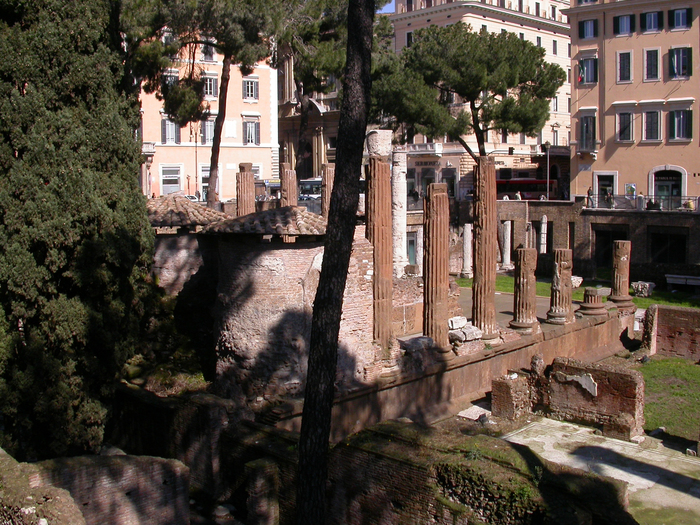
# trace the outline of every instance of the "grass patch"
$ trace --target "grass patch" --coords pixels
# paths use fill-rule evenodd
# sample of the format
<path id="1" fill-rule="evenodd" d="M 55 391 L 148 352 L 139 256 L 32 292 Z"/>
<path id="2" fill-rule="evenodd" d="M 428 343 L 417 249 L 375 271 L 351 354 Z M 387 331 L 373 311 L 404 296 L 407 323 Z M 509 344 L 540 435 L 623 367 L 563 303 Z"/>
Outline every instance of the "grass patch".
<path id="1" fill-rule="evenodd" d="M 657 304 L 675 306 L 700 308 L 700 298 L 688 292 L 682 292 L 654 291 L 652 297 L 633 297 L 632 300 L 637 307 L 645 309 L 653 304 Z M 585 280 L 580 287 L 572 292 L 572 300 L 577 301 L 583 301 L 585 287 L 610 287 L 610 282 L 594 280 Z M 498 274 L 496 278 L 496 291 L 506 293 L 514 293 L 514 277 L 509 275 Z M 543 297 L 550 297 L 551 293 L 551 280 L 541 278 L 537 280 L 536 289 L 536 295 Z M 461 278 L 457 278 L 456 283 L 461 287 L 471 288 L 473 283 L 473 279 Z M 607 301 L 607 297 L 603 297 L 603 302 Z"/>
<path id="2" fill-rule="evenodd" d="M 672 358 L 654 357 L 650 363 L 640 365 L 639 369 L 642 373 L 646 382 L 645 401 L 645 430 L 653 430 L 661 426 L 665 427 L 668 434 L 690 440 L 697 440 L 700 426 L 700 366 L 681 358 Z"/>

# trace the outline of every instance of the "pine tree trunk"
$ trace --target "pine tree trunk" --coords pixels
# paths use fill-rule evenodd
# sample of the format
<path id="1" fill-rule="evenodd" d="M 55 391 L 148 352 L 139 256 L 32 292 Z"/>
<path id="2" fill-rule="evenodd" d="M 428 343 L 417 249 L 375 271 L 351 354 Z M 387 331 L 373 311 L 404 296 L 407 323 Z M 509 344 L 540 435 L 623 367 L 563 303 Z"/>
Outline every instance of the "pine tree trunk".
<path id="1" fill-rule="evenodd" d="M 219 198 L 217 190 L 216 191 L 219 176 L 218 169 L 221 139 L 226 114 L 226 110 L 228 86 L 230 78 L 230 71 L 232 60 L 232 56 L 229 52 L 224 54 L 218 106 L 218 112 L 215 122 L 210 165 L 210 172 L 207 196 L 207 206 L 211 208 L 215 208 Z"/>
<path id="2" fill-rule="evenodd" d="M 333 405 L 339 332 L 343 298 L 352 246 L 359 195 L 359 180 L 361 172 L 362 156 L 370 99 L 371 75 L 371 54 L 375 0 L 351 0 L 348 9 L 348 32 L 347 61 L 339 126 L 336 170 L 325 241 L 323 263 L 313 310 L 309 358 L 299 451 L 299 465 L 297 489 L 297 522 L 301 525 L 326 525 L 326 486 L 331 415 Z"/>

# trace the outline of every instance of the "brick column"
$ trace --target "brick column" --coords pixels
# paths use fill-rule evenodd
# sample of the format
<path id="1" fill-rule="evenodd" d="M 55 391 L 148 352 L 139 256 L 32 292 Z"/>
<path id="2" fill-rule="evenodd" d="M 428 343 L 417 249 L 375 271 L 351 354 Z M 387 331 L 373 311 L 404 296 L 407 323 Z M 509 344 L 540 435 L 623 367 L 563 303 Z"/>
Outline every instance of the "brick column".
<path id="1" fill-rule="evenodd" d="M 322 165 L 322 177 L 321 200 L 322 215 L 324 218 L 328 218 L 328 214 L 334 181 L 335 165 L 331 163 Z"/>
<path id="2" fill-rule="evenodd" d="M 636 308 L 629 293 L 629 280 L 631 245 L 631 241 L 620 240 L 613 243 L 613 284 L 610 297 L 609 298 L 623 315 L 628 315 L 635 312 Z"/>
<path id="3" fill-rule="evenodd" d="M 547 322 L 553 324 L 568 324 L 575 321 L 572 309 L 572 285 L 571 281 L 572 271 L 572 249 L 555 249 L 553 258 L 554 266 L 551 290 L 550 309 L 547 313 Z"/>
<path id="4" fill-rule="evenodd" d="M 465 223 L 463 227 L 463 255 L 462 268 L 460 276 L 464 278 L 472 278 L 474 274 L 473 273 L 473 223 Z"/>
<path id="5" fill-rule="evenodd" d="M 405 268 L 408 263 L 407 252 L 407 183 L 406 179 L 407 169 L 407 151 L 394 151 L 392 158 L 392 179 L 391 183 L 392 199 L 392 219 L 393 241 L 393 272 L 396 277 L 403 277 L 405 273 Z"/>
<path id="6" fill-rule="evenodd" d="M 367 171 L 368 191 L 367 195 L 368 199 L 368 238 L 373 245 L 374 262 L 373 285 L 374 340 L 385 350 L 389 348 L 391 335 L 392 311 L 393 268 L 392 245 L 391 188 L 391 176 L 389 164 L 381 161 L 378 157 L 370 157 Z"/>
<path id="7" fill-rule="evenodd" d="M 242 216 L 247 215 L 256 211 L 255 204 L 255 195 L 254 176 L 252 172 L 252 163 L 241 163 L 239 166 L 239 173 L 237 173 L 237 216 Z"/>
<path id="8" fill-rule="evenodd" d="M 424 335 L 432 338 L 438 350 L 438 359 L 447 360 L 454 357 L 449 345 L 448 334 L 448 295 L 449 283 L 448 279 L 449 271 L 449 207 L 447 191 L 447 185 L 443 183 L 438 184 L 434 183 L 429 185 L 425 201 L 424 222 L 424 310 L 423 331 Z"/>
<path id="9" fill-rule="evenodd" d="M 515 252 L 515 272 L 514 317 L 509 326 L 524 335 L 536 334 L 541 332 L 540 325 L 536 315 L 536 283 L 535 272 L 537 264 L 537 250 L 529 248 L 518 248 Z"/>
<path id="10" fill-rule="evenodd" d="M 493 159 L 486 157 L 479 157 L 477 166 L 475 170 L 475 187 L 474 258 L 473 305 L 472 316 L 474 325 L 482 331 L 484 340 L 492 340 L 498 337 L 498 331 L 495 312 L 495 284 L 498 248 L 497 235 L 497 198 L 495 167 Z"/>
<path id="11" fill-rule="evenodd" d="M 298 206 L 298 189 L 295 169 L 294 170 L 286 168 L 282 170 L 281 182 L 281 194 L 280 205 L 281 207 L 290 206 Z"/>

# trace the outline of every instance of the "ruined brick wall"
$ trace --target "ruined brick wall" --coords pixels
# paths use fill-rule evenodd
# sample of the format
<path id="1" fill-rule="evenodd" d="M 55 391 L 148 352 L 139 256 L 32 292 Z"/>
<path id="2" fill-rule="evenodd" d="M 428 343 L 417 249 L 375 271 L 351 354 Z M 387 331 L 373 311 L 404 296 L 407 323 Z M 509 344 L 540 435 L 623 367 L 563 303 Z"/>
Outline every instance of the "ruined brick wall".
<path id="1" fill-rule="evenodd" d="M 650 354 L 658 353 L 659 355 L 679 357 L 696 361 L 700 361 L 700 309 L 656 305 L 653 305 L 647 310 L 644 334 L 644 343 L 650 350 Z"/>
<path id="2" fill-rule="evenodd" d="M 554 417 L 594 425 L 603 425 L 605 435 L 626 439 L 643 434 L 644 414 L 644 381 L 640 372 L 607 365 L 585 363 L 572 359 L 558 357 L 554 360 L 549 378 L 550 411 Z"/>
<path id="3" fill-rule="evenodd" d="M 88 525 L 108 523 L 115 525 L 185 525 L 189 523 L 189 470 L 179 461 L 150 457 L 118 456 L 85 456 L 50 460 L 36 464 L 37 471 L 30 476 L 31 487 L 49 486 L 63 489 L 69 492 L 80 509 Z"/>
<path id="4" fill-rule="evenodd" d="M 157 279 L 157 284 L 169 294 L 175 295 L 181 291 L 184 285 L 198 270 L 202 264 L 202 259 L 196 235 L 186 232 L 179 232 L 175 234 L 160 234 L 155 237 L 154 251 L 153 272 Z"/>
<path id="5" fill-rule="evenodd" d="M 494 416 L 514 421 L 532 412 L 532 403 L 531 386 L 527 376 L 521 375 L 517 375 L 516 377 L 506 376 L 494 379 L 492 383 L 491 409 Z"/>
<path id="6" fill-rule="evenodd" d="M 313 303 L 320 275 L 323 247 L 321 241 L 305 242 L 300 238 L 294 244 L 264 243 L 238 235 L 221 236 L 219 244 L 219 267 L 216 312 L 217 392 L 226 397 L 234 397 L 242 393 L 254 405 L 291 396 L 301 395 L 305 378 Z M 338 370 L 340 383 L 344 385 L 365 381 L 374 361 L 374 348 L 372 342 L 372 247 L 364 237 L 364 228 L 357 227 L 345 293 L 339 340 Z"/>

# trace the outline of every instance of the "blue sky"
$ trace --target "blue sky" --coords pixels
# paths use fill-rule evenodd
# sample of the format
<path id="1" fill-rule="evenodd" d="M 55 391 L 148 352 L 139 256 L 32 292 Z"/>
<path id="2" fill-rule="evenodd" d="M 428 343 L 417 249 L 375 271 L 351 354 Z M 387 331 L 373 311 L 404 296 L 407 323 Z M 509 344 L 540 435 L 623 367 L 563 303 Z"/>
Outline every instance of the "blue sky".
<path id="1" fill-rule="evenodd" d="M 392 1 L 385 6 L 378 12 L 383 13 L 394 13 L 395 9 L 395 0 L 390 0 Z"/>

